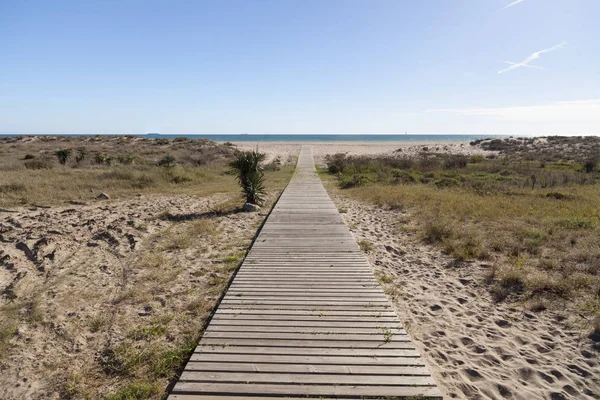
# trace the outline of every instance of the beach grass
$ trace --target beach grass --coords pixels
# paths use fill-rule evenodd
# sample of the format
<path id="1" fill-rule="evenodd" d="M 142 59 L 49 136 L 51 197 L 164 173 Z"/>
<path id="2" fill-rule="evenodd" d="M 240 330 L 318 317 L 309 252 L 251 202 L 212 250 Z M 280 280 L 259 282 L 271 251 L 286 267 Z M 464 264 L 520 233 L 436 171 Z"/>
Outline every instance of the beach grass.
<path id="1" fill-rule="evenodd" d="M 111 137 L 97 139 L 93 137 L 49 139 L 44 137 L 30 140 L 19 138 L 4 138 L 0 151 L 2 158 L 0 165 L 0 207 L 31 206 L 49 206 L 67 202 L 85 202 L 93 199 L 101 193 L 108 193 L 111 199 L 138 194 L 164 194 L 207 195 L 218 193 L 235 193 L 239 191 L 236 181 L 229 173 L 227 163 L 238 151 L 232 146 L 205 141 L 188 141 L 181 139 L 154 139 Z M 281 189 L 292 172 L 293 166 L 288 164 L 275 168 L 269 168 L 266 172 L 266 191 Z M 74 149 L 85 149 L 83 159 L 78 160 Z M 12 139 L 14 144 L 5 143 Z M 68 150 L 71 155 L 65 159 Z"/>
<path id="2" fill-rule="evenodd" d="M 542 301 L 548 304 L 574 300 L 583 313 L 596 314 L 600 308 L 600 174 L 577 162 L 553 162 L 545 164 L 507 159 L 471 159 L 465 156 L 429 155 L 407 159 L 393 159 L 336 155 L 328 158 L 329 176 L 335 176 L 342 194 L 389 209 L 408 210 L 423 241 L 435 245 L 458 261 L 478 260 L 491 265 L 488 280 L 490 291 L 497 301 L 512 300 L 536 304 Z"/>

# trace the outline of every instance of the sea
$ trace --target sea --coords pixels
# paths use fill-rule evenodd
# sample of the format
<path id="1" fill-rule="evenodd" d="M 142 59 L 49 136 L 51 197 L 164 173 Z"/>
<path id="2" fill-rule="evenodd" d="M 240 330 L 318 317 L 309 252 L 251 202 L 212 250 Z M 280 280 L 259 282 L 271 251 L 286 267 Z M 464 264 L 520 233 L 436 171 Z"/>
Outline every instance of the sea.
<path id="1" fill-rule="evenodd" d="M 467 142 L 479 139 L 494 138 L 502 138 L 509 137 L 509 135 L 469 134 L 170 134 L 148 133 L 149 134 L 129 135 L 151 138 L 166 138 L 170 139 L 180 137 L 185 137 L 191 139 L 208 139 L 217 142 Z M 49 136 L 96 136 L 96 134 L 53 134 Z M 19 134 L 0 134 L 0 137 L 13 136 L 23 136 Z M 28 136 L 46 136 L 48 135 L 34 134 Z M 101 136 L 118 136 L 116 135 L 98 135 Z"/>

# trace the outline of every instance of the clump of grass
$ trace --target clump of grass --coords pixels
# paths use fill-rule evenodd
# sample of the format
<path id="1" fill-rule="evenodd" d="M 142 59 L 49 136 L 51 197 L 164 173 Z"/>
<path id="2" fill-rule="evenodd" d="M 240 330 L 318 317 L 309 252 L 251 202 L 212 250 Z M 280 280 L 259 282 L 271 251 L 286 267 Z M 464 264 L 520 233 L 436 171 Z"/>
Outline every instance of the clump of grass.
<path id="1" fill-rule="evenodd" d="M 192 243 L 192 237 L 184 232 L 174 228 L 167 228 L 160 236 L 159 249 L 162 251 L 169 251 L 180 250 L 188 248 Z"/>
<path id="2" fill-rule="evenodd" d="M 104 400 L 144 400 L 160 394 L 161 389 L 157 383 L 153 384 L 146 382 L 140 381 L 142 382 L 133 382 L 120 389 L 116 392 L 108 395 L 104 397 Z"/>
<path id="3" fill-rule="evenodd" d="M 491 292 L 496 301 L 501 301 L 513 294 L 517 295 L 522 293 L 525 287 L 527 272 L 522 268 L 518 268 L 514 267 L 502 272 L 494 286 L 491 288 Z"/>
<path id="4" fill-rule="evenodd" d="M 76 161 L 78 164 L 83 162 L 88 155 L 89 153 L 86 147 L 81 146 L 81 147 L 78 148 L 77 151 Z"/>
<path id="5" fill-rule="evenodd" d="M 143 269 L 168 268 L 170 263 L 168 259 L 164 255 L 159 252 L 151 252 L 149 251 L 142 256 L 138 262 L 137 266 Z"/>
<path id="6" fill-rule="evenodd" d="M 167 154 L 162 158 L 158 161 L 157 165 L 162 167 L 171 168 L 175 166 L 177 162 L 175 157 L 173 155 Z"/>
<path id="7" fill-rule="evenodd" d="M 94 333 L 99 331 L 107 325 L 109 321 L 105 315 L 97 315 L 92 317 L 89 321 L 88 325 L 90 332 Z"/>
<path id="8" fill-rule="evenodd" d="M 16 334 L 19 323 L 18 314 L 18 310 L 16 306 L 12 305 L 10 306 L 6 306 L 0 309 L 0 358 L 1 360 L 6 353 L 9 346 L 10 341 L 14 336 Z"/>
<path id="9" fill-rule="evenodd" d="M 360 250 L 365 253 L 367 253 L 371 252 L 374 248 L 373 244 L 370 242 L 366 240 L 362 240 L 358 242 L 360 249 Z"/>
<path id="10" fill-rule="evenodd" d="M 5 194 L 14 193 L 19 194 L 24 192 L 28 189 L 27 188 L 24 184 L 20 183 L 10 183 L 6 184 L 0 184 L 0 194 Z"/>
<path id="11" fill-rule="evenodd" d="M 426 222 L 424 229 L 424 240 L 429 243 L 442 243 L 449 239 L 453 236 L 453 231 L 448 222 L 437 219 L 433 219 Z"/>
<path id="12" fill-rule="evenodd" d="M 217 231 L 215 222 L 209 219 L 200 219 L 187 224 L 187 229 L 186 234 L 196 237 L 201 236 L 207 236 L 214 235 Z"/>
<path id="13" fill-rule="evenodd" d="M 144 326 L 135 328 L 127 334 L 127 338 L 137 341 L 141 340 L 145 340 L 161 335 L 166 331 L 166 326 L 159 324 L 151 324 L 153 325 Z"/>

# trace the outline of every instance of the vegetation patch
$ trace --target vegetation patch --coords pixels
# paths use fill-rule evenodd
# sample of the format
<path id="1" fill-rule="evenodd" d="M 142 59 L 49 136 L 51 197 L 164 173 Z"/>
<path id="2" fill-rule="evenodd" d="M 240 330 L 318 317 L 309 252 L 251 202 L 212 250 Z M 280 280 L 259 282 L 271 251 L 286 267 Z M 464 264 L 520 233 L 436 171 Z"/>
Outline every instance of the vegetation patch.
<path id="1" fill-rule="evenodd" d="M 591 301 L 600 303 L 600 265 L 597 261 L 600 251 L 600 173 L 583 168 L 583 161 L 564 161 L 551 157 L 545 161 L 539 158 L 523 157 L 516 153 L 503 157 L 460 157 L 425 152 L 418 156 L 372 157 L 339 154 L 327 157 L 327 171 L 337 179 L 338 185 L 346 195 L 390 209 L 408 209 L 424 241 L 438 247 L 458 261 L 480 260 L 495 263 L 487 278 L 490 290 L 496 300 L 525 301 L 533 305 L 572 302 L 579 308 Z M 587 307 L 583 314 L 595 316 L 600 308 Z M 357 176 L 369 177 L 358 184 L 350 184 Z"/>

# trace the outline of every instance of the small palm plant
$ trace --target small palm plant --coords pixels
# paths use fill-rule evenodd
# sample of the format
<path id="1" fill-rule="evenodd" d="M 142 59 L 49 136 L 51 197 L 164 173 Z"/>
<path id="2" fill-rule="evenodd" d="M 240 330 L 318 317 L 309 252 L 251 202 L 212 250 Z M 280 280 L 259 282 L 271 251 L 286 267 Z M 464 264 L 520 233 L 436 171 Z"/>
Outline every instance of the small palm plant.
<path id="1" fill-rule="evenodd" d="M 259 164 L 265 160 L 266 155 L 255 151 L 247 151 L 245 152 L 240 152 L 230 164 L 231 172 L 237 179 L 245 196 L 247 203 L 256 204 L 261 204 L 264 199 L 266 192 L 264 184 L 265 180 L 264 176 L 263 167 Z"/>

